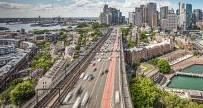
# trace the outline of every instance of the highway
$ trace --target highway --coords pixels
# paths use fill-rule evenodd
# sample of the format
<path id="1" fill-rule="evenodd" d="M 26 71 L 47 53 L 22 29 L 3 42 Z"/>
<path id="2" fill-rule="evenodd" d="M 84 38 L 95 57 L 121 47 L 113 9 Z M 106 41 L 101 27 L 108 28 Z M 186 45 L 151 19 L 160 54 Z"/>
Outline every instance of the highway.
<path id="1" fill-rule="evenodd" d="M 73 89 L 67 93 L 65 94 L 67 95 L 62 98 L 62 105 L 60 105 L 60 108 L 74 108 L 76 105 L 77 107 L 75 108 L 120 108 L 122 107 L 121 98 L 121 89 L 120 78 L 121 76 L 119 72 L 120 72 L 120 44 L 121 38 L 119 32 L 119 28 L 114 28 L 114 29 L 108 38 L 104 43 L 101 48 L 97 51 L 95 56 L 84 71 L 80 73 L 80 77 L 76 84 L 75 84 Z M 88 101 L 84 103 L 83 101 L 86 94 L 88 94 L 88 96 L 87 97 Z M 76 100 L 80 100 L 79 104 L 81 105 L 77 106 L 76 103 Z M 78 87 L 80 92 L 76 93 L 75 93 L 78 89 Z"/>
<path id="2" fill-rule="evenodd" d="M 36 105 L 34 104 L 35 102 L 29 104 L 27 105 L 31 105 L 30 107 L 34 105 L 36 108 L 53 107 L 59 107 L 59 106 L 61 103 L 61 101 L 66 95 L 73 87 L 78 80 L 80 75 L 82 72 L 82 71 L 86 69 L 95 55 L 96 55 L 95 52 L 98 52 L 101 47 L 108 37 L 111 32 L 111 30 L 108 30 L 107 34 L 105 35 L 100 39 L 92 46 L 90 48 L 84 56 L 85 57 L 80 58 L 76 63 L 76 66 L 74 63 L 74 67 L 70 67 L 69 69 L 64 69 L 69 72 L 64 72 L 66 73 L 61 75 L 63 76 L 59 76 L 58 82 L 60 83 L 56 84 L 58 83 L 53 83 L 58 85 L 56 86 L 52 86 L 48 93 L 46 93 L 47 95 L 43 97 L 43 98 L 38 101 Z M 39 99 L 36 96 L 37 100 Z M 28 107 L 30 106 L 26 106 L 24 107 Z"/>

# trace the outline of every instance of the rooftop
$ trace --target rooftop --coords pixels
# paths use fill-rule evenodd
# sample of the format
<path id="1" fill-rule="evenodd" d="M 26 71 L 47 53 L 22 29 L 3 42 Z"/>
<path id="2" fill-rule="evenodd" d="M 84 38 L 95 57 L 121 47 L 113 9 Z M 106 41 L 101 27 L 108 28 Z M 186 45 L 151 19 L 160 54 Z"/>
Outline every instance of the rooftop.
<path id="1" fill-rule="evenodd" d="M 134 51 L 140 51 L 144 49 L 149 49 L 159 46 L 170 44 L 170 40 L 164 40 L 164 41 L 160 43 L 150 44 L 147 46 L 136 47 L 128 49 L 126 50 L 131 52 Z"/>

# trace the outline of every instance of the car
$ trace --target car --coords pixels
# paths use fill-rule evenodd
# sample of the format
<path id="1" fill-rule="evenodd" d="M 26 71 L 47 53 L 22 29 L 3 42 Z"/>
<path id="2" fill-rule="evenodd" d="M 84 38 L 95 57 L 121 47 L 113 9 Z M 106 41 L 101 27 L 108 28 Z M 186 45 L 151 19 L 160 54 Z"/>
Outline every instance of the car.
<path id="1" fill-rule="evenodd" d="M 100 76 L 103 76 L 104 74 L 104 72 L 101 72 Z"/>
<path id="2" fill-rule="evenodd" d="M 93 72 L 95 72 L 97 69 L 98 68 L 94 68 Z"/>
<path id="3" fill-rule="evenodd" d="M 85 75 L 83 79 L 83 80 L 87 80 L 89 75 Z"/>
<path id="4" fill-rule="evenodd" d="M 107 70 L 106 68 L 105 73 L 108 73 L 108 69 Z"/>
<path id="5" fill-rule="evenodd" d="M 85 75 L 84 71 L 80 76 L 79 79 L 82 79 Z"/>
<path id="6" fill-rule="evenodd" d="M 89 80 L 89 81 L 94 79 L 94 78 L 93 74 L 91 74 L 89 75 L 87 80 Z"/>
<path id="7" fill-rule="evenodd" d="M 96 63 L 93 63 L 92 66 L 96 66 Z"/>
<path id="8" fill-rule="evenodd" d="M 100 60 L 102 59 L 98 59 L 98 62 L 102 61 Z"/>

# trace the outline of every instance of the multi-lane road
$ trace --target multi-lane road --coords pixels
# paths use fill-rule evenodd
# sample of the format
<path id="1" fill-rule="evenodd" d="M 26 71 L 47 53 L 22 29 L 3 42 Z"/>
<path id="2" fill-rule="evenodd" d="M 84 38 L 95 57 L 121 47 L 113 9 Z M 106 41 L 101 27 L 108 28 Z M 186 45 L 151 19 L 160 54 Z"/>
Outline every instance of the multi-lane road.
<path id="1" fill-rule="evenodd" d="M 119 34 L 119 30 L 118 28 L 114 28 L 112 32 L 108 38 L 99 50 L 99 51 L 94 53 L 96 53 L 96 55 L 88 66 L 87 69 L 82 72 L 79 79 L 72 90 L 66 94 L 62 100 L 62 105 L 59 106 L 62 108 L 73 108 L 78 106 L 82 108 L 120 108 L 122 105 L 121 98 L 120 69 L 120 40 L 121 38 Z"/>

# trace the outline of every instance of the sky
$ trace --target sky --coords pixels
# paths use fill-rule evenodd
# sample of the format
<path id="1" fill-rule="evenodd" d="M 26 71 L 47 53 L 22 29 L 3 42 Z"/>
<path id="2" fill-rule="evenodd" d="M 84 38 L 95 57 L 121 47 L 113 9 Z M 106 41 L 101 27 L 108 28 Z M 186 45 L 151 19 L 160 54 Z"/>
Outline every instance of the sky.
<path id="1" fill-rule="evenodd" d="M 159 7 L 167 5 L 171 8 L 177 9 L 179 0 L 0 0 L 0 16 L 1 18 L 12 17 L 39 17 L 37 16 L 46 17 L 55 17 L 59 16 L 64 17 L 98 17 L 100 12 L 102 11 L 103 6 L 106 2 L 109 6 L 114 7 L 121 10 L 125 16 L 127 16 L 129 11 L 133 11 L 133 9 L 141 4 L 145 4 L 149 2 L 155 2 L 157 3 L 157 7 L 159 10 Z M 190 3 L 193 5 L 193 9 L 202 9 L 203 1 L 203 0 L 181 0 L 185 3 Z"/>

